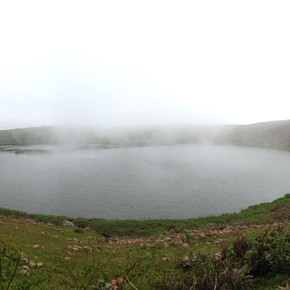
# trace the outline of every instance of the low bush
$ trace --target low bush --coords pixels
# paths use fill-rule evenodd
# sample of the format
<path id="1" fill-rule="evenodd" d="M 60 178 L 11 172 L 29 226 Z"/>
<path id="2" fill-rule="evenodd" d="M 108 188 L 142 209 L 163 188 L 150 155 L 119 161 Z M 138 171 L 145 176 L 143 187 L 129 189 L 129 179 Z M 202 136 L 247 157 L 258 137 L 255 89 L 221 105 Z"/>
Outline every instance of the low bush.
<path id="1" fill-rule="evenodd" d="M 207 255 L 200 253 L 192 254 L 181 258 L 176 268 L 181 269 L 181 275 L 167 276 L 156 284 L 158 289 L 250 289 L 253 278 L 279 275 L 290 273 L 290 237 L 289 232 L 283 226 L 277 229 L 267 229 L 255 237 L 241 237 L 230 244 L 224 247 L 218 252 L 213 255 Z"/>

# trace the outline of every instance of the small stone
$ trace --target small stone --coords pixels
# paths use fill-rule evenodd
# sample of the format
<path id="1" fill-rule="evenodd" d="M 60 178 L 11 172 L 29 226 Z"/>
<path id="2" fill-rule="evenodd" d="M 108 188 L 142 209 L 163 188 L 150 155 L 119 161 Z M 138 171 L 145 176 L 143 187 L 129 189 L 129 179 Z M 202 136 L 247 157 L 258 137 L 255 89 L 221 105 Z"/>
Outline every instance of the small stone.
<path id="1" fill-rule="evenodd" d="M 29 261 L 31 262 L 29 264 L 31 268 L 32 268 L 37 264 L 33 261 Z"/>
<path id="2" fill-rule="evenodd" d="M 21 275 L 26 274 L 27 274 L 27 270 L 26 269 L 22 269 L 20 272 L 20 274 L 23 274 Z"/>
<path id="3" fill-rule="evenodd" d="M 26 254 L 23 252 L 21 252 L 19 253 L 21 258 L 27 258 Z"/>
<path id="4" fill-rule="evenodd" d="M 117 286 L 118 283 L 117 280 L 112 280 L 111 283 L 112 286 Z"/>
<path id="5" fill-rule="evenodd" d="M 72 226 L 70 227 L 75 227 L 74 223 L 68 220 L 64 220 L 63 222 L 63 226 L 65 227 Z"/>

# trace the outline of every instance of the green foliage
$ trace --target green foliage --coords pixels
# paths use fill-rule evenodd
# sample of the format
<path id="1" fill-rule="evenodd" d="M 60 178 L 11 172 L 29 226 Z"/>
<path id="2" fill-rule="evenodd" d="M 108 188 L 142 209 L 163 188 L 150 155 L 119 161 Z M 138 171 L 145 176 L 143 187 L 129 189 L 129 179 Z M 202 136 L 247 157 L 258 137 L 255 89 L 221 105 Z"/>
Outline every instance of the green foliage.
<path id="1" fill-rule="evenodd" d="M 285 274 L 290 273 L 290 234 L 285 231 L 284 227 L 281 227 L 276 230 L 267 230 L 251 241 L 249 243 L 247 251 L 242 253 L 245 258 L 246 262 L 251 266 L 251 274 L 257 276 L 270 274 Z"/>
<path id="2" fill-rule="evenodd" d="M 276 229 L 267 229 L 256 236 L 247 238 L 243 236 L 224 247 L 218 252 L 213 255 L 198 253 L 193 253 L 189 256 L 182 257 L 177 267 L 183 270 L 183 274 L 179 275 L 168 275 L 163 280 L 158 282 L 157 288 L 166 289 L 247 289 L 252 286 L 253 278 L 270 276 L 274 277 L 278 275 L 290 273 L 290 233 L 283 227 Z"/>

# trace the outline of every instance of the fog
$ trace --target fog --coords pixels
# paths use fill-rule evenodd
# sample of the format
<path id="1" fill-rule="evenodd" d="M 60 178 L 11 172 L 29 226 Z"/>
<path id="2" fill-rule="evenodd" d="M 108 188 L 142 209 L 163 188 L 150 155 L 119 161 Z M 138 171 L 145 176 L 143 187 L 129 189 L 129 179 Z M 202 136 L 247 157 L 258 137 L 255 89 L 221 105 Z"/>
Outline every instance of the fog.
<path id="1" fill-rule="evenodd" d="M 287 36 L 290 24 L 289 11 L 289 1 L 274 2 L 270 1 L 211 1 L 201 2 L 147 1 L 142 3 L 134 1 L 84 1 L 53 1 L 45 2 L 39 1 L 8 1 L 0 3 L 0 129 L 76 124 L 96 127 L 105 130 L 135 128 L 190 126 L 205 124 L 244 124 L 263 121 L 289 119 L 290 40 Z M 163 133 L 174 139 L 169 133 Z"/>

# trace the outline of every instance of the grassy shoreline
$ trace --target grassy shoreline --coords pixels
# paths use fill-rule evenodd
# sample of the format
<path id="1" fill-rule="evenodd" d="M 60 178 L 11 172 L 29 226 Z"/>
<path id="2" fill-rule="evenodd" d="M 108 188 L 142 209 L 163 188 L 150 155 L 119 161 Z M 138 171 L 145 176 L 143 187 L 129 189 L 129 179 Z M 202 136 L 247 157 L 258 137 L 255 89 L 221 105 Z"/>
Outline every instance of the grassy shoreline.
<path id="1" fill-rule="evenodd" d="M 31 219 L 37 222 L 50 223 L 59 226 L 61 226 L 64 220 L 72 221 L 77 227 L 82 228 L 88 227 L 93 230 L 105 236 L 110 236 L 114 235 L 121 236 L 148 236 L 171 231 L 180 231 L 188 229 L 198 229 L 208 227 L 239 224 L 264 223 L 269 223 L 289 219 L 290 213 L 290 192 L 283 197 L 277 199 L 271 202 L 262 203 L 255 205 L 253 205 L 237 213 L 227 213 L 216 216 L 210 216 L 198 218 L 186 219 L 167 219 L 145 220 L 109 220 L 93 218 L 72 218 L 64 216 L 60 216 L 37 214 L 32 214 L 20 211 L 0 208 L 0 216 L 22 219 Z"/>

